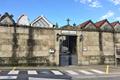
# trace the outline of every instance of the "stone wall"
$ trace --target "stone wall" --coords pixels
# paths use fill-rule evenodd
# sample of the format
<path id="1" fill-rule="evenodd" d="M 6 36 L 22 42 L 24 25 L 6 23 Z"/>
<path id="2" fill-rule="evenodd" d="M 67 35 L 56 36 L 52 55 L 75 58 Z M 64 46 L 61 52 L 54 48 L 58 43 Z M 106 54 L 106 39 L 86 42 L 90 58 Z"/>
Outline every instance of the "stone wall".
<path id="1" fill-rule="evenodd" d="M 115 43 L 120 43 L 120 33 L 115 33 Z"/>
<path id="2" fill-rule="evenodd" d="M 22 27 L 14 26 L 9 27 L 5 26 L 0 26 L 0 63 L 1 65 L 18 64 L 26 64 L 26 63 L 42 65 L 52 65 L 54 64 L 59 65 L 59 40 L 57 40 L 57 34 L 60 34 L 62 30 L 58 29 L 53 29 L 37 28 L 21 26 Z M 116 33 L 114 36 L 112 32 L 103 32 L 85 31 L 77 31 L 77 46 L 78 64 L 81 65 L 96 64 L 100 64 L 103 59 L 105 64 L 113 64 L 114 62 L 114 56 L 115 52 L 114 47 L 115 44 L 120 43 L 120 39 L 119 35 L 120 33 Z M 50 54 L 49 51 L 50 48 L 56 49 L 55 54 Z M 81 33 L 83 35 L 83 39 L 81 41 L 80 38 Z M 113 38 L 115 35 L 115 42 Z M 116 41 L 118 43 L 115 43 Z"/>
<path id="3" fill-rule="evenodd" d="M 79 54 L 82 54 L 78 57 L 82 59 L 79 59 L 79 65 L 83 65 L 96 64 L 113 64 L 115 60 L 114 57 L 115 59 L 114 54 L 115 54 L 114 45 L 115 44 L 113 40 L 113 36 L 114 37 L 112 32 L 94 32 L 84 31 L 82 32 L 83 38 L 83 39 L 80 43 L 81 48 Z M 115 38 L 117 38 L 116 36 Z"/>
<path id="4" fill-rule="evenodd" d="M 102 44 L 103 50 L 103 54 L 105 58 L 105 59 L 104 63 L 109 64 L 110 63 L 114 63 L 114 44 L 113 37 L 113 33 L 105 32 L 103 33 L 102 34 Z"/>
<path id="5" fill-rule="evenodd" d="M 100 53 L 99 46 L 99 33 L 97 32 L 90 32 L 84 31 L 82 32 L 83 38 L 83 39 L 80 43 L 81 47 L 80 51 L 81 50 L 79 54 L 81 54 L 81 58 L 80 56 L 81 60 L 80 58 L 81 62 L 80 60 L 81 63 L 79 63 L 83 65 L 94 64 L 98 64 L 100 60 L 99 57 Z"/>
<path id="6" fill-rule="evenodd" d="M 54 33 L 55 35 L 54 30 L 50 29 L 31 28 L 27 27 L 10 27 L 0 26 L 0 63 L 2 64 L 6 63 L 11 64 L 23 64 L 28 62 L 40 64 L 52 64 L 54 60 L 54 56 L 53 55 L 49 53 L 49 49 L 51 48 L 55 48 L 55 44 L 54 40 L 55 40 L 54 35 Z M 32 60 L 34 61 L 31 61 Z"/>

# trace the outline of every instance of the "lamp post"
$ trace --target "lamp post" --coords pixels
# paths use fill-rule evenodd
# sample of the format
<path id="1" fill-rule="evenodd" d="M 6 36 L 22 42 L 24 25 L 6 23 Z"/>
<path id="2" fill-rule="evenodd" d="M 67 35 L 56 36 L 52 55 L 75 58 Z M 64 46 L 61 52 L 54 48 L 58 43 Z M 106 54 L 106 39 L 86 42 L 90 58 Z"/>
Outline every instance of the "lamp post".
<path id="1" fill-rule="evenodd" d="M 79 41 L 81 41 L 79 42 L 83 41 L 83 34 L 81 34 L 80 37 Z"/>
<path id="2" fill-rule="evenodd" d="M 56 35 L 56 41 L 58 41 L 61 35 L 58 33 Z"/>

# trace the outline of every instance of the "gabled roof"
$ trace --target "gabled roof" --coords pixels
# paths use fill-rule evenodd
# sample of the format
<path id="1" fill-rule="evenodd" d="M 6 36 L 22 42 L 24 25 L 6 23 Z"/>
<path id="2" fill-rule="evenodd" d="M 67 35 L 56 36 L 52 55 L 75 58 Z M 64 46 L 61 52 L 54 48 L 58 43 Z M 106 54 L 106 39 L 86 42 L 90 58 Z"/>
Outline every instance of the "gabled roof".
<path id="1" fill-rule="evenodd" d="M 112 22 L 111 24 L 114 28 L 117 24 L 120 24 L 119 21 L 114 21 L 116 22 Z"/>
<path id="2" fill-rule="evenodd" d="M 100 21 L 95 23 L 96 27 L 99 28 L 106 22 L 108 22 L 109 23 L 107 19 L 102 20 Z"/>
<path id="3" fill-rule="evenodd" d="M 33 21 L 31 22 L 31 26 L 35 23 L 41 19 L 45 20 L 48 25 L 50 26 L 48 27 L 53 27 L 53 24 L 49 21 L 47 19 L 47 17 L 46 19 L 43 15 L 38 17 Z"/>
<path id="4" fill-rule="evenodd" d="M 102 27 L 102 26 L 106 21 L 110 26 L 114 31 L 114 29 L 112 25 L 111 25 L 107 19 L 103 19 L 105 20 L 102 20 L 98 22 L 95 23 L 96 27 L 98 28 Z"/>
<path id="5" fill-rule="evenodd" d="M 82 23 L 77 27 L 79 28 L 83 28 L 87 26 L 85 25 L 89 25 L 87 24 L 92 23 L 95 27 L 95 24 L 90 20 L 87 21 Z"/>
<path id="6" fill-rule="evenodd" d="M 29 25 L 30 24 L 29 21 L 28 17 L 24 14 L 23 14 L 18 18 L 17 23 L 19 25 Z"/>
<path id="7" fill-rule="evenodd" d="M 98 28 L 102 27 L 102 25 L 106 22 L 113 28 L 112 26 L 107 19 L 103 19 L 105 20 L 102 20 L 98 22 L 95 23 L 96 27 Z"/>
<path id="8" fill-rule="evenodd" d="M 8 15 L 10 14 L 6 12 L 3 16 L 0 17 L 0 22 L 7 17 L 13 22 L 14 25 L 15 23 L 15 21 L 13 19 L 13 15 Z"/>

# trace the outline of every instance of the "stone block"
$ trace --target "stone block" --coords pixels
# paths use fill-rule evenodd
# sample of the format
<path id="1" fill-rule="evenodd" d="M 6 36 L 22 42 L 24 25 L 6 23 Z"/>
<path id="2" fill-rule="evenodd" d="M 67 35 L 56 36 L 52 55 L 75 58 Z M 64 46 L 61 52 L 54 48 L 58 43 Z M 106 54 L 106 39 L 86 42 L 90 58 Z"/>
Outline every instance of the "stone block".
<path id="1" fill-rule="evenodd" d="M 90 64 L 89 61 L 82 61 L 82 65 L 89 65 Z"/>
<path id="2" fill-rule="evenodd" d="M 96 59 L 94 60 L 90 60 L 90 64 L 98 64 L 99 62 L 100 61 Z"/>
<path id="3" fill-rule="evenodd" d="M 7 52 L 1 51 L 0 52 L 0 57 L 11 57 L 13 53 L 12 51 Z"/>

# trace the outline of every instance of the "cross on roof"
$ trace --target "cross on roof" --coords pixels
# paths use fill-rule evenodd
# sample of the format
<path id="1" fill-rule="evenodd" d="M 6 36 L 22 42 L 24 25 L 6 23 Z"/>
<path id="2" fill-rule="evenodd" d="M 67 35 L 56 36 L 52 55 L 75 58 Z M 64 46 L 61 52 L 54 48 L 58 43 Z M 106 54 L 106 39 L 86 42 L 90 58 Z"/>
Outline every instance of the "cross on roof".
<path id="1" fill-rule="evenodd" d="M 65 21 L 67 21 L 67 25 L 70 25 L 70 21 L 71 21 L 69 18 Z"/>

